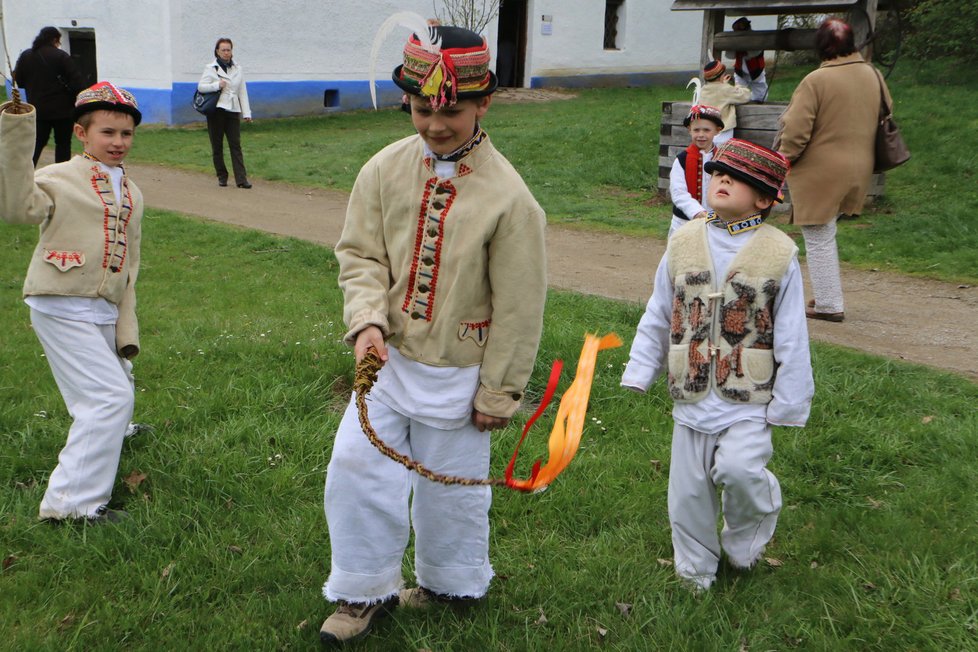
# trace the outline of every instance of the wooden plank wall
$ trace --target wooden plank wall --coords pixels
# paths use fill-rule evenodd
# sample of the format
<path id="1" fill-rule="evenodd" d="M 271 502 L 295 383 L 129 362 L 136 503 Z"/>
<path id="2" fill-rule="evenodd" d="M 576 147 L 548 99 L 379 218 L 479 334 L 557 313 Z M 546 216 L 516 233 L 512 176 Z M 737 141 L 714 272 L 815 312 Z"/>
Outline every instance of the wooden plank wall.
<path id="1" fill-rule="evenodd" d="M 670 170 L 676 155 L 690 144 L 689 133 L 682 123 L 691 106 L 689 102 L 667 102 L 662 102 L 658 164 L 658 179 L 657 186 L 660 192 L 668 195 Z M 778 120 L 786 107 L 787 103 L 768 103 L 760 104 L 749 103 L 737 106 L 737 125 L 734 136 L 771 148 L 779 127 Z M 875 197 L 883 195 L 885 187 L 885 174 L 877 174 L 873 176 L 867 196 L 870 201 Z M 790 203 L 790 193 L 786 188 L 785 197 L 785 204 Z"/>

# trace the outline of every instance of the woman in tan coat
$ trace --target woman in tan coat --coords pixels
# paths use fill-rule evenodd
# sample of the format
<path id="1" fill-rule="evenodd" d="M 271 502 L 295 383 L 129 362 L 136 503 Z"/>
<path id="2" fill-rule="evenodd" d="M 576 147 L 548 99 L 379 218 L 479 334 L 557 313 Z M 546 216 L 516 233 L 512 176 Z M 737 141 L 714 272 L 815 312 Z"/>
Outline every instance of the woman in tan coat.
<path id="1" fill-rule="evenodd" d="M 852 28 L 841 19 L 829 18 L 816 31 L 816 49 L 822 61 L 821 66 L 803 79 L 795 91 L 782 118 L 779 150 L 792 164 L 787 180 L 791 192 L 792 222 L 801 226 L 806 245 L 807 265 L 814 295 L 807 312 L 809 318 L 840 322 L 845 318 L 836 240 L 836 222 L 840 214 L 855 215 L 861 212 L 874 167 L 874 143 L 880 105 L 880 94 L 877 90 L 881 85 L 889 103 L 890 96 L 881 75 L 857 53 Z"/>

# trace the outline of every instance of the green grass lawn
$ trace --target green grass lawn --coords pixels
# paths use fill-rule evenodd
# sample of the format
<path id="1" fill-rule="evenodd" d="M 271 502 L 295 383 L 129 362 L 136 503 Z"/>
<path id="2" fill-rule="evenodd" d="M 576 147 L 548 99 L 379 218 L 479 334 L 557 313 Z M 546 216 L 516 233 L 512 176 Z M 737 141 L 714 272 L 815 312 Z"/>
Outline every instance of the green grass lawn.
<path id="1" fill-rule="evenodd" d="M 582 90 L 576 99 L 536 104 L 495 104 L 484 122 L 495 143 L 523 175 L 553 223 L 664 237 L 668 229 L 669 203 L 656 193 L 658 134 L 662 101 L 689 98 L 690 92 L 678 87 Z M 978 228 L 971 216 L 977 195 L 972 188 L 976 173 L 978 120 L 960 109 L 978 103 L 976 87 L 954 79 L 951 64 L 902 61 L 889 81 L 895 100 L 895 114 L 913 153 L 912 161 L 888 174 L 886 198 L 868 210 L 859 223 L 841 223 L 839 242 L 841 259 L 864 268 L 881 269 L 969 283 L 978 283 Z M 361 164 L 384 145 L 412 132 L 409 116 L 396 110 L 350 112 L 316 117 L 258 121 L 242 128 L 247 167 L 255 177 L 349 191 Z M 203 125 L 172 129 L 149 127 L 140 130 L 132 158 L 211 173 L 209 145 Z M 771 100 L 786 100 L 807 69 L 781 67 L 774 72 Z M 800 241 L 798 229 L 788 229 Z"/>
<path id="2" fill-rule="evenodd" d="M 120 527 L 59 527 L 36 522 L 37 506 L 70 422 L 21 303 L 20 288 L 36 235 L 34 228 L 0 225 L 0 304 L 5 315 L 0 375 L 0 650 L 248 650 L 318 649 L 318 626 L 330 610 L 320 595 L 330 556 L 321 496 L 333 433 L 352 380 L 352 355 L 341 343 L 341 301 L 332 252 L 315 245 L 151 211 L 146 215 L 139 306 L 143 351 L 135 362 L 138 419 L 157 428 L 126 443 L 113 501 L 134 516 Z M 560 356 L 573 368 L 585 331 L 619 332 L 627 347 L 601 353 L 581 450 L 569 469 L 544 493 L 529 496 L 497 489 L 492 514 L 492 560 L 497 573 L 487 602 L 468 615 L 397 613 L 354 650 L 420 650 L 963 650 L 978 647 L 978 480 L 975 476 L 978 386 L 958 377 L 825 345 L 814 345 L 817 393 L 808 429 L 776 429 L 772 469 L 781 480 L 786 505 L 766 563 L 746 575 L 723 568 L 713 591 L 697 598 L 673 578 L 666 498 L 671 426 L 669 402 L 660 382 L 647 397 L 620 390 L 617 382 L 642 307 L 557 292 L 549 297 L 544 339 L 528 395 L 541 395 L 550 361 Z M 516 425 L 493 435 L 494 474 L 501 474 L 519 432 Z M 545 455 L 546 418 L 525 451 L 521 474 L 535 455 Z"/>

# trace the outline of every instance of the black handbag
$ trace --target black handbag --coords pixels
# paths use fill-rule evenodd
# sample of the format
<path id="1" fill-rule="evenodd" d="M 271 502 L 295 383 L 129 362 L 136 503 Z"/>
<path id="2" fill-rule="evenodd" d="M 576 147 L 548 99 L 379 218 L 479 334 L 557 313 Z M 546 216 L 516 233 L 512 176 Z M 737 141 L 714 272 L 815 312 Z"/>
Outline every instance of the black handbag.
<path id="1" fill-rule="evenodd" d="M 194 93 L 192 105 L 194 109 L 205 116 L 214 114 L 217 109 L 217 105 L 221 92 L 217 91 L 208 93 L 203 93 L 198 90 Z"/>
<path id="2" fill-rule="evenodd" d="M 911 155 L 897 125 L 893 119 L 890 108 L 887 104 L 883 88 L 883 81 L 878 71 L 874 69 L 880 82 L 880 105 L 879 118 L 875 140 L 875 154 L 874 173 L 886 172 L 908 161 Z"/>

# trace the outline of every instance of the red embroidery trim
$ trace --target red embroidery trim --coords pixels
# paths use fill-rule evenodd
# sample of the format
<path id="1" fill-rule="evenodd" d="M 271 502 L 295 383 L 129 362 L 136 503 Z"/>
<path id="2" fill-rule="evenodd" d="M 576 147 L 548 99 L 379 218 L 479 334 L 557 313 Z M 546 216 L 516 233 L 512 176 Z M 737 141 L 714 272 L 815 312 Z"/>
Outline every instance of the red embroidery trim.
<path id="1" fill-rule="evenodd" d="M 97 166 L 93 166 L 91 184 L 103 206 L 103 226 L 104 240 L 102 269 L 110 268 L 111 251 L 109 245 L 117 243 L 121 245 L 122 252 L 119 258 L 118 270 L 122 270 L 128 251 L 128 239 L 127 230 L 133 211 L 133 204 L 131 192 L 127 179 L 123 178 L 123 189 L 127 202 L 120 206 L 116 224 L 121 224 L 122 228 L 116 230 L 117 240 L 113 240 L 110 227 L 110 219 L 111 215 L 110 206 L 105 199 L 105 195 L 109 192 L 113 192 L 111 188 L 111 181 Z M 100 188 L 100 182 L 109 185 L 109 189 L 104 193 Z M 86 158 L 97 159 L 86 154 Z"/>
<path id="2" fill-rule="evenodd" d="M 687 154 L 685 170 L 685 174 L 687 189 L 691 196 L 698 202 L 702 203 L 702 159 L 700 150 L 695 144 L 691 144 L 686 150 Z"/>
<path id="3" fill-rule="evenodd" d="M 429 295 L 428 305 L 425 313 L 425 317 L 427 321 L 431 320 L 435 303 L 436 291 L 444 233 L 445 224 L 447 216 L 456 195 L 456 190 L 449 180 L 441 186 L 450 192 L 445 202 L 445 206 L 439 216 L 439 234 L 436 241 L 435 262 L 433 269 Z"/>
<path id="4" fill-rule="evenodd" d="M 92 166 L 93 175 L 91 179 L 91 184 L 99 199 L 103 206 L 103 229 L 104 237 L 103 258 L 102 265 L 103 269 L 108 268 L 109 252 L 109 224 L 110 210 L 108 205 L 105 201 L 103 194 L 99 186 L 99 182 L 105 180 L 105 177 L 97 165 Z"/>
<path id="5" fill-rule="evenodd" d="M 124 176 L 122 184 L 128 204 L 124 204 L 120 209 L 120 219 L 123 228 L 121 233 L 122 241 L 122 254 L 120 258 L 119 265 L 120 271 L 125 263 L 128 252 L 128 225 L 132 216 L 134 203 L 127 179 Z"/>
<path id="6" fill-rule="evenodd" d="M 59 260 L 61 264 L 61 268 L 65 266 L 69 260 L 80 265 L 82 264 L 80 252 L 62 251 L 53 250 L 49 252 L 45 260 Z"/>
<path id="7" fill-rule="evenodd" d="M 416 239 L 413 258 L 409 274 L 408 285 L 405 299 L 402 305 L 402 311 L 406 313 L 410 313 L 410 308 L 415 289 L 416 277 L 422 252 L 425 223 L 427 219 L 428 201 L 433 187 L 438 177 L 432 177 L 426 183 L 421 202 L 418 218 L 418 224 L 416 232 Z"/>

